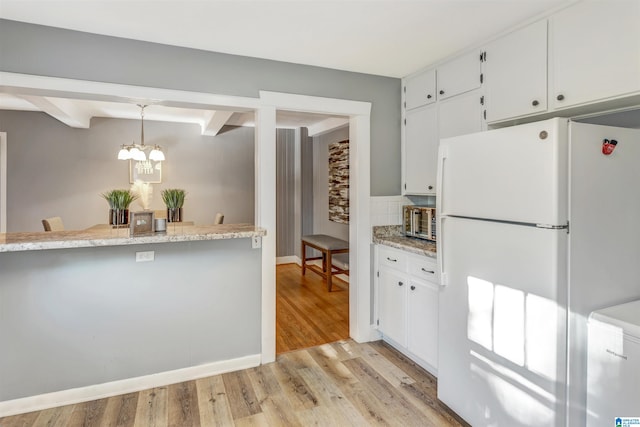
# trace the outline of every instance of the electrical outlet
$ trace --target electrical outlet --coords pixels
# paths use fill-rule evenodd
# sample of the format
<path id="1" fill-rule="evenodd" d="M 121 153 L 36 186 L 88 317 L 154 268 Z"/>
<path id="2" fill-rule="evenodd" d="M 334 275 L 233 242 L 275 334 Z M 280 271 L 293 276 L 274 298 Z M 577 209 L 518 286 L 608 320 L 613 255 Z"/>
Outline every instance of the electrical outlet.
<path id="1" fill-rule="evenodd" d="M 252 238 L 252 248 L 256 249 L 257 248 L 261 248 L 261 236 L 255 236 L 253 237 Z"/>
<path id="2" fill-rule="evenodd" d="M 146 251 L 142 252 L 136 252 L 136 262 L 147 262 L 154 261 L 155 256 L 155 252 L 153 251 Z"/>

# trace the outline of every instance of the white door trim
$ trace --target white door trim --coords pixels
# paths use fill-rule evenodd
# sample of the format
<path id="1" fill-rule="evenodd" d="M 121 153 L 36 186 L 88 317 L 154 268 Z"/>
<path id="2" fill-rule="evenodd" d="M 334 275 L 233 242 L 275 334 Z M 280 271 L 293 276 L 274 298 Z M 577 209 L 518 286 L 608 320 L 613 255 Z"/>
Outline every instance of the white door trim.
<path id="1" fill-rule="evenodd" d="M 359 343 L 378 338 L 371 321 L 371 276 L 370 271 L 371 253 L 370 190 L 370 119 L 371 103 L 355 101 L 291 94 L 260 91 L 260 98 L 263 104 L 272 106 L 277 110 L 281 110 L 349 116 L 350 161 L 350 219 L 349 230 L 350 248 L 349 259 L 350 273 L 349 300 L 350 336 Z M 275 271 L 272 274 L 270 266 L 275 264 L 275 257 L 267 259 L 263 247 L 263 287 L 274 290 L 268 292 L 269 299 L 263 299 L 262 315 L 263 325 L 263 361 L 275 360 L 275 347 L 271 354 L 270 342 L 264 342 L 272 333 L 275 338 L 275 303 L 271 303 L 271 294 L 275 302 Z M 275 179 L 272 188 L 265 188 L 255 197 L 272 197 L 275 201 Z M 269 215 L 261 220 L 265 223 L 275 223 L 275 205 L 272 211 L 262 213 Z M 267 234 L 276 234 L 274 230 L 267 230 Z M 275 134 L 275 127 L 273 131 L 269 130 L 266 134 Z M 275 159 L 272 164 L 275 173 Z"/>
<path id="2" fill-rule="evenodd" d="M 6 233 L 7 221 L 6 223 L 7 207 L 7 136 L 6 132 L 0 132 L 0 233 Z"/>

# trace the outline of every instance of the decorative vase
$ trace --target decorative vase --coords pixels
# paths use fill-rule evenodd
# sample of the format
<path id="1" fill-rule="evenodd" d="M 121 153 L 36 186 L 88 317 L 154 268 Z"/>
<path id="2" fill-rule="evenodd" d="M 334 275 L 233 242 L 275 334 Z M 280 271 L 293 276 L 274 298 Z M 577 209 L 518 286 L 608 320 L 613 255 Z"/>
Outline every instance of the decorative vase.
<path id="1" fill-rule="evenodd" d="M 182 208 L 167 208 L 167 222 L 181 222 L 182 220 Z"/>
<path id="2" fill-rule="evenodd" d="M 117 226 L 120 225 L 127 225 L 129 222 L 129 209 L 109 209 L 109 224 Z"/>

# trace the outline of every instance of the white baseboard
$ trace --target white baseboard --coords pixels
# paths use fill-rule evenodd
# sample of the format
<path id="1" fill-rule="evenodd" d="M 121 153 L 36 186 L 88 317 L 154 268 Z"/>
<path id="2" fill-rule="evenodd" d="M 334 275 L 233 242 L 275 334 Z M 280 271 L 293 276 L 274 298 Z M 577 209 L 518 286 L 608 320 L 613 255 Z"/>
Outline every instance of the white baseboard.
<path id="1" fill-rule="evenodd" d="M 243 357 L 153 374 L 71 389 L 0 402 L 0 417 L 13 415 L 104 398 L 187 381 L 258 366 L 261 362 L 261 354 L 243 356 Z"/>
<path id="2" fill-rule="evenodd" d="M 361 343 L 375 341 L 382 339 L 382 335 L 376 327 L 375 325 L 370 325 L 369 328 L 364 330 L 360 336 L 356 337 L 352 337 L 356 342 Z"/>
<path id="3" fill-rule="evenodd" d="M 301 266 L 301 259 L 297 256 L 292 256 L 276 257 L 276 265 L 296 263 L 296 264 Z"/>

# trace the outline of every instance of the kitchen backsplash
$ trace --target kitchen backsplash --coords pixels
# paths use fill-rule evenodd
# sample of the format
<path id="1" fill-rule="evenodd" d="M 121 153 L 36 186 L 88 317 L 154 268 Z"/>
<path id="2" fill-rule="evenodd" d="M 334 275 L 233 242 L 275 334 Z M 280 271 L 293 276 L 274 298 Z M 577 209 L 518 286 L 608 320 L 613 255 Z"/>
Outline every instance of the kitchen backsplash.
<path id="1" fill-rule="evenodd" d="M 391 225 L 402 225 L 402 206 L 407 205 L 416 205 L 435 206 L 435 197 L 429 196 L 411 196 L 410 198 L 405 196 L 379 196 L 370 198 L 371 208 L 371 222 L 372 226 Z"/>

